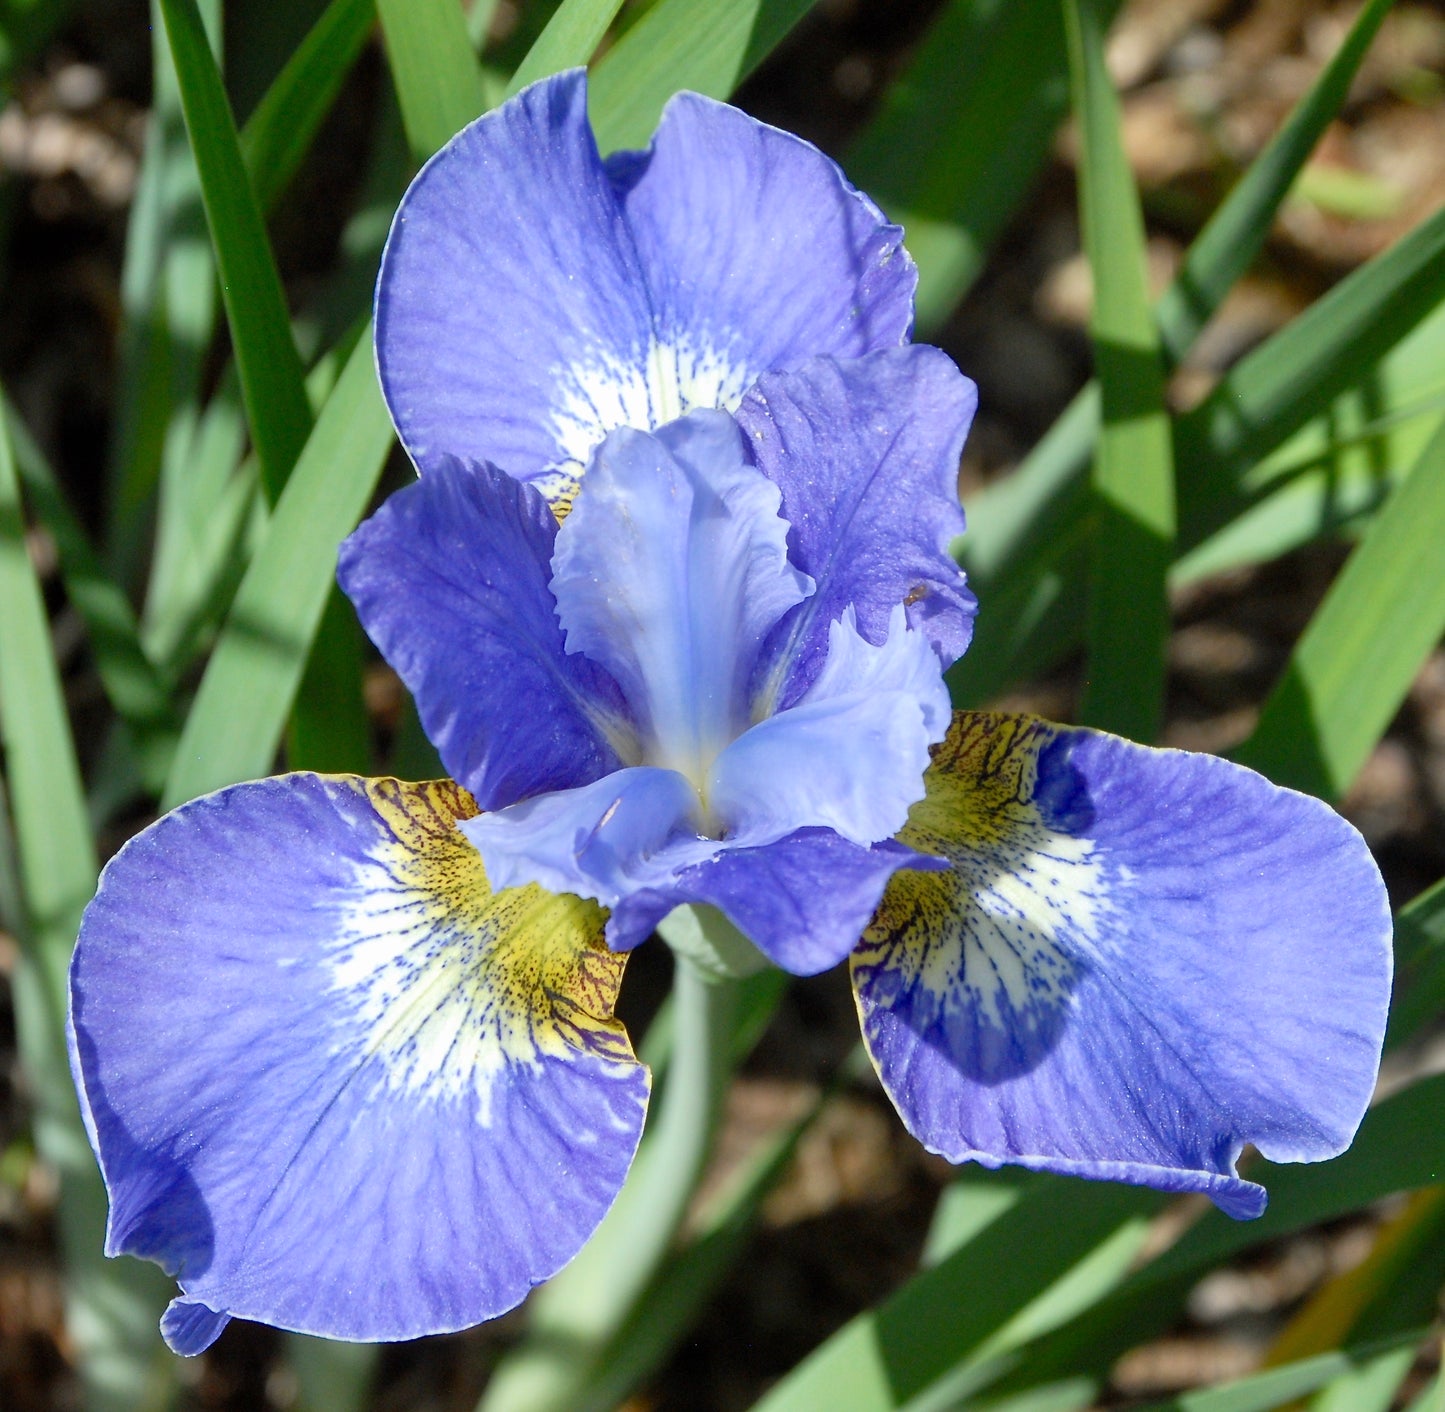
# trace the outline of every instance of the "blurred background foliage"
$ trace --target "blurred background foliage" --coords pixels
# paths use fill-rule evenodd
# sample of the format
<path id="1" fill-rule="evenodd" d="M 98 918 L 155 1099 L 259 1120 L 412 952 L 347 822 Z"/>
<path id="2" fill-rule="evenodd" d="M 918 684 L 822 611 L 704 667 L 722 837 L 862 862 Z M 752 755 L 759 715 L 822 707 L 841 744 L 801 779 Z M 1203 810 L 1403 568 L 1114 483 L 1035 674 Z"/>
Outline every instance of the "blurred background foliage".
<path id="1" fill-rule="evenodd" d="M 1397 0 L 436 0 L 0 0 L 0 698 L 5 798 L 0 826 L 0 1403 L 7 1409 L 604 1409 L 1182 1409 L 1442 1412 L 1440 1294 L 1445 1270 L 1445 463 L 1445 7 Z M 845 980 L 759 977 L 745 988 L 712 1159 L 666 1265 L 628 1299 L 580 1264 L 518 1313 L 469 1333 L 381 1350 L 336 1346 L 236 1323 L 204 1358 L 178 1366 L 154 1334 L 167 1283 L 145 1266 L 99 1259 L 103 1200 L 69 1084 L 62 1031 L 65 961 L 100 862 L 162 807 L 279 766 L 438 774 L 402 687 L 369 649 L 331 580 L 336 542 L 404 474 L 374 382 L 367 317 L 380 244 L 407 177 L 456 128 L 532 77 L 591 60 L 593 117 L 603 148 L 644 144 L 668 93 L 689 86 L 820 143 L 904 225 L 921 273 L 918 328 L 981 384 L 981 410 L 960 471 L 971 528 L 958 549 L 981 597 L 978 639 L 951 681 L 959 705 L 996 703 L 1234 757 L 1338 804 L 1371 841 L 1397 904 L 1400 979 L 1380 1097 L 1350 1154 L 1320 1168 L 1250 1168 L 1272 1191 L 1265 1218 L 1238 1226 L 1194 1200 L 1016 1172 L 956 1171 L 921 1153 L 863 1074 Z M 671 1031 L 666 950 L 639 951 L 622 1002 L 665 1086 Z"/>

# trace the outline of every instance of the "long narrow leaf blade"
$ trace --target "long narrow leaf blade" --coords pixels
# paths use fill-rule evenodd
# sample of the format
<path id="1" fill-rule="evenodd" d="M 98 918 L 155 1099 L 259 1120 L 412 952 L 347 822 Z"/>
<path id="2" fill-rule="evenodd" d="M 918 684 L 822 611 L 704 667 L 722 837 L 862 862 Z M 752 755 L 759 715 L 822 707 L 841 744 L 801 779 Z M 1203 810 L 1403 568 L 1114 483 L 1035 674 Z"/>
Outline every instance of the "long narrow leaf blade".
<path id="1" fill-rule="evenodd" d="M 925 336 L 947 317 L 982 268 L 986 255 L 1042 170 L 1052 139 L 1069 105 L 1062 13 L 1055 0 L 1021 3 L 950 0 L 909 65 L 885 95 L 879 113 L 849 151 L 844 163 L 851 177 L 907 230 L 908 248 L 919 265 L 918 323 Z M 1117 0 L 1101 6 L 1105 22 L 1120 8 Z"/>
<path id="2" fill-rule="evenodd" d="M 164 796 L 165 808 L 235 781 L 265 774 L 270 770 L 331 588 L 337 545 L 356 523 L 374 488 L 392 440 L 392 427 L 377 384 L 369 329 L 357 344 L 274 511 L 267 536 L 242 581 L 184 729 Z"/>
<path id="3" fill-rule="evenodd" d="M 1204 324 L 1261 249 L 1281 203 L 1330 121 L 1334 118 L 1391 0 L 1373 0 L 1362 10 L 1340 48 L 1270 142 L 1211 217 L 1188 250 L 1179 274 L 1156 306 L 1162 350 L 1169 361 L 1180 362 Z M 994 576 L 1025 543 L 1047 542 L 1053 521 L 1043 508 L 1086 468 L 1098 424 L 1097 387 L 1092 385 L 1078 396 L 1013 477 L 993 488 L 970 507 L 970 531 L 965 549 L 968 566 L 976 576 Z"/>
<path id="4" fill-rule="evenodd" d="M 1092 480 L 1095 523 L 1089 611 L 1087 681 L 1080 717 L 1087 723 L 1147 742 L 1156 734 L 1162 714 L 1169 616 L 1165 580 L 1173 555 L 1175 516 L 1172 449 L 1158 339 L 1147 292 L 1144 230 L 1138 195 L 1123 147 L 1118 100 L 1105 64 L 1103 7 L 1092 0 L 1063 0 L 1073 101 L 1082 141 L 1079 169 L 1082 225 L 1096 296 L 1091 332 L 1101 395 L 1102 420 Z"/>
<path id="5" fill-rule="evenodd" d="M 241 152 L 260 208 L 269 211 L 294 174 L 375 23 L 375 0 L 332 0 L 271 85 L 240 133 Z"/>
<path id="6" fill-rule="evenodd" d="M 507 86 L 507 96 L 511 96 L 528 84 L 577 62 L 577 55 L 590 55 L 597 49 L 623 0 L 564 0 L 513 75 Z"/>
<path id="7" fill-rule="evenodd" d="M 615 149 L 644 147 L 650 138 L 667 97 L 684 88 L 725 99 L 810 9 L 815 0 L 660 0 L 596 65 L 590 93 L 590 113 L 600 149 L 605 153 Z"/>
<path id="8" fill-rule="evenodd" d="M 485 111 L 487 104 L 480 67 L 469 37 L 459 0 L 377 0 L 376 6 L 385 39 L 388 61 L 402 112 L 404 126 L 414 157 L 421 162 L 439 148 L 462 126 Z"/>
<path id="9" fill-rule="evenodd" d="M 247 175 L 235 123 L 195 0 L 160 0 L 198 171 L 253 441 L 270 498 L 278 497 L 309 433 L 311 419 L 300 360 L 292 337 L 285 299 L 259 206 Z"/>
<path id="10" fill-rule="evenodd" d="M 1351 556 L 1307 628 L 1238 758 L 1280 782 L 1330 798 L 1343 793 L 1393 718 L 1423 660 L 1445 631 L 1445 426 L 1441 425 L 1406 481 L 1394 493 Z"/>

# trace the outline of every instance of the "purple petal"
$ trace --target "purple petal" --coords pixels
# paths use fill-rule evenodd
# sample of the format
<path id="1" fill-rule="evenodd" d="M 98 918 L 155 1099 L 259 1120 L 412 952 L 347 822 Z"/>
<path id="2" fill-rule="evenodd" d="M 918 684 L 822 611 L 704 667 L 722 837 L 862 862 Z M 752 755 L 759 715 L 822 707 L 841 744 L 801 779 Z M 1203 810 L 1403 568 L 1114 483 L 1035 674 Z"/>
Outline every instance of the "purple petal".
<path id="1" fill-rule="evenodd" d="M 538 82 L 464 130 L 426 165 L 404 197 L 384 252 L 377 293 L 376 342 L 383 389 L 403 443 L 424 473 L 442 453 L 496 464 L 519 479 L 536 480 L 551 500 L 569 497 L 593 447 L 616 427 L 657 428 L 696 407 L 734 407 L 759 373 L 823 353 L 852 357 L 907 341 L 917 274 L 901 244 L 902 232 L 845 180 L 837 166 L 809 144 L 697 95 L 679 94 L 668 106 L 651 150 L 600 161 L 586 117 L 586 73 L 575 70 Z"/>
<path id="2" fill-rule="evenodd" d="M 586 483 L 557 538 L 552 586 L 569 653 L 584 653 L 614 676 L 638 723 L 645 762 L 682 772 L 698 784 L 717 753 L 748 724 L 748 683 L 764 637 L 784 613 L 808 593 L 812 584 L 787 563 L 786 526 L 778 517 L 778 488 L 744 460 L 742 441 L 733 418 L 719 411 L 697 411 L 655 434 L 624 429 L 609 435 L 588 467 Z"/>
<path id="3" fill-rule="evenodd" d="M 550 891 L 571 893 L 612 905 L 632 891 L 667 881 L 677 870 L 717 851 L 718 842 L 699 837 L 695 825 L 700 804 L 693 786 L 676 771 L 651 767 L 621 769 L 585 787 L 537 796 L 506 809 L 467 820 L 460 827 L 480 852 L 494 885 L 501 889 L 534 882 Z"/>
<path id="4" fill-rule="evenodd" d="M 383 391 L 404 445 L 425 474 L 442 454 L 495 463 L 519 479 L 541 478 L 552 494 L 580 472 L 590 448 L 617 424 L 649 424 L 645 365 L 654 326 L 635 249 L 587 121 L 585 72 L 575 70 L 537 82 L 460 132 L 422 169 L 400 204 L 383 257 L 376 298 L 376 343 Z"/>
<path id="5" fill-rule="evenodd" d="M 774 963 L 795 974 L 811 975 L 837 964 L 853 949 L 878 904 L 889 878 L 900 868 L 929 868 L 941 865 L 891 841 L 862 849 L 826 829 L 808 829 L 763 847 L 726 847 L 709 860 L 681 870 L 666 884 L 632 893 L 614 908 L 607 926 L 608 942 L 617 950 L 627 950 L 644 940 L 675 906 L 693 902 L 714 905 Z"/>
<path id="6" fill-rule="evenodd" d="M 887 1089 L 908 1126 L 929 1148 L 954 1161 L 1005 1163 L 1209 1194 L 1231 1216 L 1259 1215 L 1266 1194 L 1235 1174 L 1234 1163 L 1247 1141 L 1275 1161 L 1318 1160 L 1347 1147 L 1374 1087 L 1390 985 L 1390 914 L 1378 871 L 1358 834 L 1326 806 L 1215 757 L 1147 749 L 1113 737 L 1022 717 L 961 713 L 929 772 L 927 800 L 915 809 L 901 841 L 951 860 L 949 873 L 900 876 L 851 962 L 866 1042 Z"/>
<path id="7" fill-rule="evenodd" d="M 930 745 L 943 738 L 951 717 L 940 661 L 924 636 L 907 628 L 903 607 L 898 605 L 884 644 L 875 648 L 856 632 L 851 605 L 831 628 L 829 655 L 811 688 L 794 706 L 753 726 L 723 750 L 712 769 L 707 796 L 710 810 L 726 826 L 728 835 L 746 843 L 766 844 L 806 827 L 826 827 L 862 847 L 893 836 L 907 820 L 910 806 L 922 798 Z"/>
<path id="8" fill-rule="evenodd" d="M 590 661 L 566 652 L 548 583 L 557 524 L 542 495 L 489 466 L 468 466 L 440 456 L 425 479 L 398 492 L 342 544 L 338 576 L 368 632 L 415 697 L 422 722 L 448 769 L 487 808 L 499 808 L 536 793 L 582 785 L 620 766 L 614 741 L 626 747 L 623 709 L 615 687 Z"/>
<path id="9" fill-rule="evenodd" d="M 171 813 L 129 843 L 108 867 L 83 922 L 72 970 L 72 1059 L 111 1200 L 107 1251 L 152 1258 L 178 1277 L 183 1297 L 168 1310 L 163 1329 L 178 1350 L 194 1353 L 232 1316 L 346 1340 L 400 1339 L 468 1326 L 510 1308 L 575 1254 L 610 1205 L 630 1163 L 642 1125 L 648 1082 L 612 1012 L 622 962 L 601 944 L 602 917 L 593 905 L 532 890 L 492 894 L 476 854 L 455 825 L 475 807 L 457 786 L 296 775 L 225 789 Z"/>
<path id="10" fill-rule="evenodd" d="M 845 363 L 820 358 L 790 373 L 765 375 L 736 414 L 760 468 L 780 486 L 791 560 L 816 581 L 816 591 L 775 633 L 768 650 L 774 666 L 773 692 L 784 706 L 800 697 L 821 667 L 827 651 L 828 627 L 852 603 L 862 635 L 875 645 L 883 641 L 894 606 L 907 604 L 910 624 L 931 640 L 946 666 L 963 653 L 969 642 L 976 602 L 950 552 L 951 541 L 965 528 L 957 491 L 958 461 L 977 401 L 974 387 L 939 350 L 920 346 L 883 352 Z"/>
<path id="11" fill-rule="evenodd" d="M 670 99 L 648 153 L 625 153 L 608 163 L 622 189 L 626 215 L 644 268 L 661 343 L 680 349 L 680 381 L 698 377 L 710 365 L 742 372 L 729 386 L 719 383 L 716 405 L 732 405 L 755 376 L 765 370 L 791 367 L 814 355 L 853 356 L 906 343 L 912 326 L 916 269 L 902 245 L 903 232 L 845 178 L 840 168 L 811 144 L 693 92 Z"/>

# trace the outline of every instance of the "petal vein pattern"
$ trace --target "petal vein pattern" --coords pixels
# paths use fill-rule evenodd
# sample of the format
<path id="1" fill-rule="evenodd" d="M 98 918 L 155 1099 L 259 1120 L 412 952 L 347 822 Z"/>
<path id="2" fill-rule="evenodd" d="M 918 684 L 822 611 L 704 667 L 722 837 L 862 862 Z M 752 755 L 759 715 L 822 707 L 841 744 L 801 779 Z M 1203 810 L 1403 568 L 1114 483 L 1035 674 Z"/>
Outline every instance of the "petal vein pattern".
<path id="1" fill-rule="evenodd" d="M 477 814 L 459 790 L 441 783 L 426 788 L 381 780 L 366 782 L 370 801 L 392 836 L 355 865 L 353 901 L 340 911 L 338 933 L 328 946 L 342 1047 L 358 1046 L 357 1059 L 380 1059 L 387 1086 L 438 1099 L 476 1094 L 478 1123 L 489 1127 L 493 1086 L 510 1065 L 538 1069 L 544 1058 L 565 1059 L 573 1052 L 587 1052 L 611 1063 L 633 1061 L 625 1031 L 609 1016 L 621 978 L 620 958 L 597 944 L 579 947 L 574 932 L 557 928 L 558 912 L 584 910 L 529 886 L 491 893 L 476 850 L 456 824 Z M 594 936 L 601 918 L 590 918 Z"/>
<path id="2" fill-rule="evenodd" d="M 1208 1194 L 1232 1216 L 1259 1215 L 1264 1190 L 1237 1177 L 1233 1165 L 1247 1141 L 1276 1161 L 1319 1160 L 1346 1147 L 1373 1091 L 1390 985 L 1390 917 L 1382 883 L 1359 834 L 1324 805 L 1214 757 L 1158 750 L 1029 718 L 960 712 L 928 771 L 927 794 L 900 835 L 901 842 L 947 859 L 948 871 L 898 873 L 850 965 L 866 1042 L 884 1083 L 912 1132 L 952 1161 L 1002 1162 Z"/>
<path id="3" fill-rule="evenodd" d="M 649 1084 L 612 1012 L 623 960 L 604 947 L 601 914 L 592 904 L 527 888 L 493 893 L 475 851 L 457 827 L 476 807 L 458 786 L 294 774 L 224 790 L 178 809 L 132 840 L 108 867 L 83 924 L 72 969 L 72 1054 L 84 1110 L 111 1197 L 107 1251 L 151 1258 L 176 1275 L 183 1293 L 162 1324 L 177 1351 L 199 1352 L 233 1315 L 339 1339 L 397 1339 L 465 1327 L 505 1311 L 575 1254 L 613 1200 L 636 1150 Z"/>
<path id="4" fill-rule="evenodd" d="M 616 428 L 654 429 L 697 407 L 734 409 L 757 375 L 820 355 L 850 358 L 908 341 L 917 271 L 901 246 L 902 232 L 846 181 L 836 164 L 802 140 L 698 95 L 679 95 L 667 106 L 651 149 L 600 159 L 586 115 L 586 73 L 577 70 L 541 80 L 463 131 L 428 163 L 403 199 L 384 253 L 376 303 L 377 354 L 383 389 L 403 444 L 424 474 L 444 454 L 494 463 L 515 477 L 536 483 L 552 502 L 569 502 L 593 448 Z"/>

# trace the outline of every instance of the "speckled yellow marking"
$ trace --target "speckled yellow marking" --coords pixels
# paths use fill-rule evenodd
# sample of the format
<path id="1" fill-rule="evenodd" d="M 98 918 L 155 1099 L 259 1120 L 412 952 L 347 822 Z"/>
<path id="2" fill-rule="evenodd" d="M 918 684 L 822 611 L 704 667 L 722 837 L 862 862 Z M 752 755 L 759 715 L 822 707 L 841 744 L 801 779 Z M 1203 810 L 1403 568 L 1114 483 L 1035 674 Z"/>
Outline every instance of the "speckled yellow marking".
<path id="1" fill-rule="evenodd" d="M 1034 803 L 1039 757 L 1060 729 L 1032 716 L 956 712 L 946 739 L 935 750 L 925 778 L 926 797 L 914 807 L 899 839 L 920 851 L 948 859 L 947 872 L 902 871 L 895 875 L 851 962 L 856 988 L 867 987 L 875 998 L 904 999 L 919 1022 L 931 1023 L 955 1011 L 970 1009 L 977 1023 L 1011 1031 L 1031 1026 L 1066 1003 L 1076 978 L 1078 949 L 1069 942 L 1095 939 L 1110 903 L 1092 842 L 1053 829 Z"/>
<path id="2" fill-rule="evenodd" d="M 455 825 L 479 812 L 470 794 L 449 780 L 417 784 L 383 779 L 348 782 L 363 791 L 385 829 L 357 870 L 357 896 L 331 954 L 334 988 L 349 998 L 348 1032 L 363 1032 L 367 1053 L 383 1058 L 390 1086 L 453 1097 L 472 1087 L 485 1100 L 493 1079 L 504 1067 L 584 1054 L 631 1069 L 636 1063 L 625 1031 L 612 1013 L 626 958 L 610 951 L 602 940 L 605 915 L 594 903 L 570 896 L 553 896 L 534 885 L 492 892 L 479 853 Z"/>

